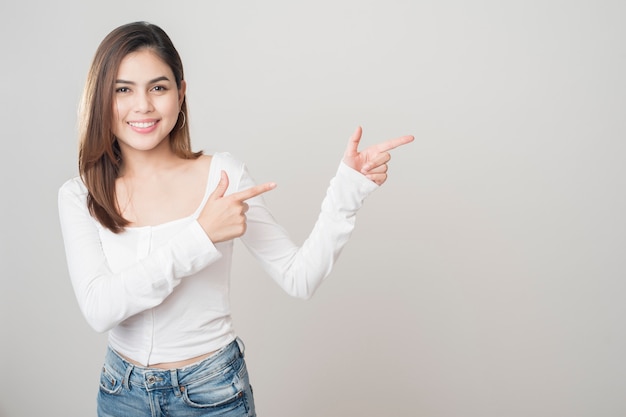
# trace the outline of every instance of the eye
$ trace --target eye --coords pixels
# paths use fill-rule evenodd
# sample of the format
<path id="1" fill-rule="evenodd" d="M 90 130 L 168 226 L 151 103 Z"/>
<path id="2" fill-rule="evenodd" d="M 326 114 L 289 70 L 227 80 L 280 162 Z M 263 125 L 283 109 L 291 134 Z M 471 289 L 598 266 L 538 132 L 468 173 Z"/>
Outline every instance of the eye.
<path id="1" fill-rule="evenodd" d="M 131 90 L 127 87 L 120 87 L 115 90 L 116 93 L 126 93 L 130 91 Z"/>
<path id="2" fill-rule="evenodd" d="M 163 92 L 167 91 L 167 87 L 159 85 L 153 87 L 153 91 L 159 92 Z"/>

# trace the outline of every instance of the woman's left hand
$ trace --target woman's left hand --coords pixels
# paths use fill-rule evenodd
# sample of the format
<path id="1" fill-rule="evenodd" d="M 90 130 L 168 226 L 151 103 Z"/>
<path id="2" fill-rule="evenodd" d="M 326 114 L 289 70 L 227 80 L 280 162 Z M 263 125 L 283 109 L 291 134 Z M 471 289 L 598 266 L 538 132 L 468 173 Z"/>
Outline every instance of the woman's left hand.
<path id="1" fill-rule="evenodd" d="M 361 139 L 362 130 L 359 126 L 349 140 L 343 159 L 344 163 L 355 170 L 360 172 L 378 185 L 382 185 L 387 180 L 387 164 L 391 157 L 388 151 L 402 145 L 412 142 L 415 138 L 412 136 L 404 136 L 386 141 L 369 147 L 360 152 L 358 150 L 358 146 Z"/>

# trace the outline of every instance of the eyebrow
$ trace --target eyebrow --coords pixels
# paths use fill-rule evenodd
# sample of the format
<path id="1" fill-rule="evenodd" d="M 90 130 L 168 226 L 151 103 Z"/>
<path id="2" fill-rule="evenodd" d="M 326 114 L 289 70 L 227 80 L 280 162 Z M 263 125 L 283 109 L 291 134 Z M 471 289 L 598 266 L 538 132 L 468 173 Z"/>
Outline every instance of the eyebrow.
<path id="1" fill-rule="evenodd" d="M 165 76 L 161 76 L 159 77 L 158 77 L 149 81 L 148 84 L 151 84 L 156 83 L 162 81 L 171 81 Z M 121 79 L 117 79 L 116 82 L 116 84 L 126 84 L 135 85 L 136 83 L 132 81 L 129 81 Z"/>

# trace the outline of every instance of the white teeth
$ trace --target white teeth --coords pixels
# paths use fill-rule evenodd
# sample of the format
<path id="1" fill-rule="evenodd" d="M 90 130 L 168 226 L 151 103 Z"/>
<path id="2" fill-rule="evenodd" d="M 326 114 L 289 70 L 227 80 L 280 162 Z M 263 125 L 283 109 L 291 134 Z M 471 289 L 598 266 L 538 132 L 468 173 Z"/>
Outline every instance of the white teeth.
<path id="1" fill-rule="evenodd" d="M 156 124 L 156 122 L 128 122 L 129 125 L 133 127 L 140 128 L 147 128 L 152 126 Z"/>

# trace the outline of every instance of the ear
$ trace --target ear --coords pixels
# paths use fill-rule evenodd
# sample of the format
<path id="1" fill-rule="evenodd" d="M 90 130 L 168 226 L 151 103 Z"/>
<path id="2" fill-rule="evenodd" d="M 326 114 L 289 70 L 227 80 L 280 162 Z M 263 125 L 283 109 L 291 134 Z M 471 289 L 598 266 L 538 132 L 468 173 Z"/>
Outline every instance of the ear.
<path id="1" fill-rule="evenodd" d="M 186 82 L 185 80 L 181 80 L 181 84 L 179 90 L 178 89 L 179 101 L 179 107 L 182 106 L 183 101 L 185 97 L 186 89 Z"/>

